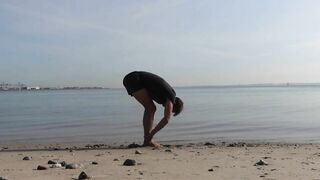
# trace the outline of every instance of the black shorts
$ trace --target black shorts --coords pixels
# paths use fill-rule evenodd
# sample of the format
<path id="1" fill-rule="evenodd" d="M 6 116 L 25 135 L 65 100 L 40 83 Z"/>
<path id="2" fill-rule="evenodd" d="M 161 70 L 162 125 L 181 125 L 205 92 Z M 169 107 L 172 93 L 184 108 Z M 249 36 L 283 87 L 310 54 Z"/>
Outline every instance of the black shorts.
<path id="1" fill-rule="evenodd" d="M 132 72 L 126 75 L 123 80 L 123 84 L 125 87 L 129 95 L 133 96 L 132 94 L 137 91 L 144 88 L 141 81 L 140 76 L 138 72 L 134 71 L 135 72 Z"/>

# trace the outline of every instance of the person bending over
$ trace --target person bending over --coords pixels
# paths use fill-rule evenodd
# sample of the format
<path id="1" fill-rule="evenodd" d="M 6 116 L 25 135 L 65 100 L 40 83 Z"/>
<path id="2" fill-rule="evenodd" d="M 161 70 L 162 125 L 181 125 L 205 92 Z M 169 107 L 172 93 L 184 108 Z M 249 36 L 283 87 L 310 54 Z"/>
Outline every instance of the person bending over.
<path id="1" fill-rule="evenodd" d="M 135 71 L 126 75 L 123 80 L 123 84 L 125 87 L 129 95 L 133 96 L 144 108 L 143 124 L 144 130 L 144 142 L 143 146 L 149 146 L 156 147 L 161 146 L 154 142 L 153 139 L 154 135 L 167 125 L 172 115 L 177 116 L 183 109 L 183 101 L 178 97 L 176 97 L 176 94 L 173 88 L 162 78 L 157 75 L 153 74 L 149 72 L 139 71 Z M 153 101 L 163 105 L 164 109 L 164 115 L 160 122 L 153 128 L 153 123 L 156 110 L 156 107 Z"/>

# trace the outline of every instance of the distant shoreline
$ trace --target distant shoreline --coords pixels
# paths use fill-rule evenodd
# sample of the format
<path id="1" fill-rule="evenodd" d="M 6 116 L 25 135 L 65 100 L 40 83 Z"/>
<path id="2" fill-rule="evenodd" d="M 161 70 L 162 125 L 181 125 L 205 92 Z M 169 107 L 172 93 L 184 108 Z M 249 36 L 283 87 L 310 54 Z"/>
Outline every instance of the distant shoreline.
<path id="1" fill-rule="evenodd" d="M 266 83 L 264 84 L 252 84 L 226 85 L 207 85 L 187 86 L 174 86 L 174 88 L 191 88 L 189 89 L 198 88 L 260 88 L 287 87 L 294 87 L 292 88 L 299 87 L 320 87 L 320 83 Z M 96 87 L 61 87 L 63 88 L 55 87 L 40 87 L 36 89 L 28 89 L 24 88 L 20 89 L 1 89 L 0 87 L 0 92 L 15 91 L 41 91 L 48 90 L 52 91 L 57 90 L 101 90 L 120 89 L 124 89 L 122 88 L 116 88 Z"/>
<path id="2" fill-rule="evenodd" d="M 229 85 L 208 85 L 190 86 L 178 86 L 175 88 L 245 88 L 268 87 L 320 87 L 320 83 L 266 83 L 264 84 L 249 84 Z"/>
<path id="3" fill-rule="evenodd" d="M 0 89 L 0 92 L 17 91 L 53 91 L 70 90 L 104 90 L 111 89 L 111 88 L 95 87 L 67 87 L 63 88 L 47 88 L 31 89 L 7 89 L 9 90 Z"/>

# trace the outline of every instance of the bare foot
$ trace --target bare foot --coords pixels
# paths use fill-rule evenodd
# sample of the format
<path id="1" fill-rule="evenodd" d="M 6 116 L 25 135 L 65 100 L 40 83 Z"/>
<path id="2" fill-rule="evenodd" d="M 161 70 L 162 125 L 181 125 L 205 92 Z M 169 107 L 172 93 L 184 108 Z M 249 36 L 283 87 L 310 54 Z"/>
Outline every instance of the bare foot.
<path id="1" fill-rule="evenodd" d="M 162 147 L 162 145 L 152 141 L 148 141 L 150 142 L 144 142 L 143 146 L 147 146 L 151 147 L 160 148 Z"/>

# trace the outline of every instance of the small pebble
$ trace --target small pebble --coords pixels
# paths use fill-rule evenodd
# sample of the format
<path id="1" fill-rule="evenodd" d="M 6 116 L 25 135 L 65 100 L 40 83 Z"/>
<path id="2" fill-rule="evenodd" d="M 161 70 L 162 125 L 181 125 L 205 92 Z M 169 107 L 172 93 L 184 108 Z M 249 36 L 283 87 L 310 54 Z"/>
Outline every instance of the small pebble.
<path id="1" fill-rule="evenodd" d="M 116 158 L 112 161 L 118 161 L 120 160 Z"/>
<path id="2" fill-rule="evenodd" d="M 128 144 L 127 148 L 137 148 L 142 146 L 135 143 L 133 143 L 129 145 Z"/>
<path id="3" fill-rule="evenodd" d="M 170 149 L 166 149 L 165 152 L 172 152 L 172 150 Z"/>
<path id="4" fill-rule="evenodd" d="M 208 146 L 215 146 L 215 144 L 208 142 L 207 142 L 203 145 Z"/>
<path id="5" fill-rule="evenodd" d="M 92 164 L 94 165 L 98 165 L 98 162 L 93 161 Z"/>
<path id="6" fill-rule="evenodd" d="M 37 168 L 37 170 L 47 170 L 48 168 L 44 166 L 39 165 Z"/>
<path id="7" fill-rule="evenodd" d="M 52 160 L 50 160 L 49 159 L 48 164 L 56 164 L 58 163 Z"/>
<path id="8" fill-rule="evenodd" d="M 22 159 L 24 160 L 31 160 L 33 158 L 31 156 L 27 156 Z"/>
<path id="9" fill-rule="evenodd" d="M 213 172 L 214 171 L 213 168 L 208 169 L 209 172 Z"/>
<path id="10" fill-rule="evenodd" d="M 228 144 L 227 147 L 236 147 L 238 145 L 235 143 L 231 143 L 233 144 Z"/>
<path id="11" fill-rule="evenodd" d="M 128 160 L 124 160 L 126 161 L 122 164 L 125 166 L 135 166 L 136 165 L 136 161 L 131 159 L 126 159 Z"/>
<path id="12" fill-rule="evenodd" d="M 66 162 L 64 161 L 63 161 L 59 163 L 62 165 L 60 166 L 65 167 L 66 166 Z"/>
<path id="13" fill-rule="evenodd" d="M 53 164 L 49 167 L 52 168 L 61 168 L 63 166 L 61 164 L 57 163 L 58 164 Z"/>
<path id="14" fill-rule="evenodd" d="M 255 166 L 259 166 L 268 165 L 268 163 L 267 162 L 263 160 L 260 160 L 253 165 Z"/>
<path id="15" fill-rule="evenodd" d="M 267 157 L 263 157 L 263 159 L 271 159 L 271 157 L 265 156 Z"/>
<path id="16" fill-rule="evenodd" d="M 64 167 L 67 169 L 75 169 L 79 168 L 79 165 L 74 163 L 70 163 L 72 164 L 68 164 Z"/>
<path id="17" fill-rule="evenodd" d="M 94 146 L 88 144 L 88 145 L 85 146 L 85 147 L 90 149 L 91 148 Z"/>
<path id="18" fill-rule="evenodd" d="M 136 149 L 135 154 L 142 154 L 142 152 L 138 150 L 137 151 Z"/>
<path id="19" fill-rule="evenodd" d="M 100 148 L 100 145 L 99 144 L 95 144 L 94 146 L 93 144 L 93 148 Z"/>
<path id="20" fill-rule="evenodd" d="M 82 171 L 78 177 L 78 180 L 89 179 L 91 178 L 83 171 Z"/>

